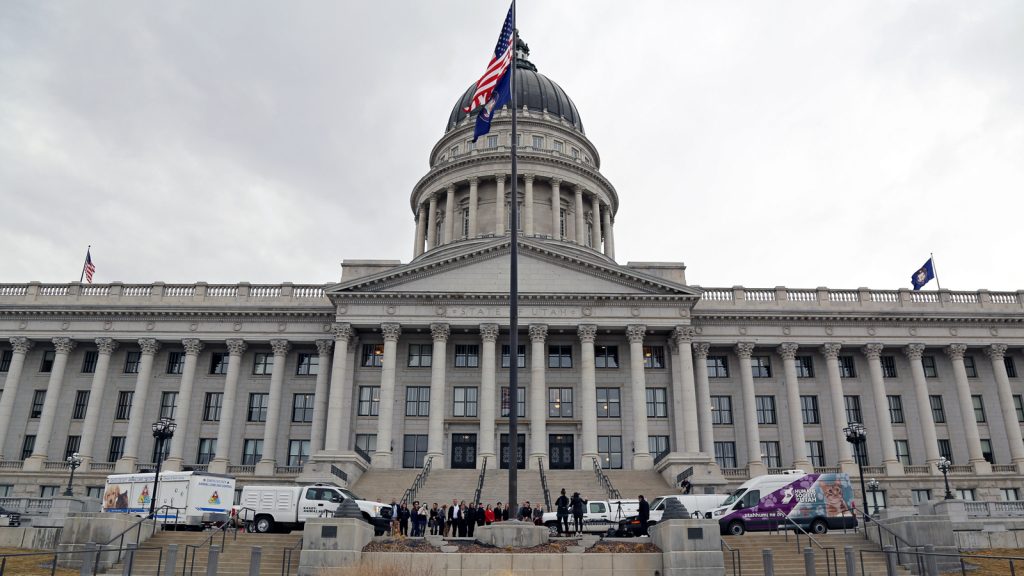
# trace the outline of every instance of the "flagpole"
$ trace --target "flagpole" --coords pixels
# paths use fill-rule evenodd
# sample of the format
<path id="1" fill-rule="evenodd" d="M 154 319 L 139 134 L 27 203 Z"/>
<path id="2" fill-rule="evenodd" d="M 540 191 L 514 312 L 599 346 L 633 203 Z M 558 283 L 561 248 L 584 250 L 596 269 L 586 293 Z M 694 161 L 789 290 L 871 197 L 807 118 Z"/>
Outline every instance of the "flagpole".
<path id="1" fill-rule="evenodd" d="M 518 35 L 516 25 L 516 2 L 512 0 L 512 26 L 513 30 L 511 43 L 512 57 L 510 84 L 510 100 L 512 113 L 511 152 L 511 185 L 512 191 L 510 201 L 510 320 L 509 324 L 510 336 L 509 425 L 507 454 L 509 459 L 509 488 L 508 502 L 514 514 L 518 512 L 517 493 L 518 448 L 518 388 L 517 383 L 518 367 L 518 214 L 517 143 L 517 109 L 516 86 L 517 48 Z"/>
<path id="2" fill-rule="evenodd" d="M 930 253 L 930 258 L 932 265 L 932 271 L 935 277 L 937 288 L 937 290 L 941 290 L 941 284 L 939 281 L 939 277 L 937 273 L 937 267 L 936 267 L 933 253 Z"/>
<path id="3" fill-rule="evenodd" d="M 89 254 L 91 249 L 91 245 L 88 245 L 87 250 L 87 255 L 83 261 L 83 263 L 79 283 L 83 282 L 84 277 L 85 269 L 88 262 Z"/>

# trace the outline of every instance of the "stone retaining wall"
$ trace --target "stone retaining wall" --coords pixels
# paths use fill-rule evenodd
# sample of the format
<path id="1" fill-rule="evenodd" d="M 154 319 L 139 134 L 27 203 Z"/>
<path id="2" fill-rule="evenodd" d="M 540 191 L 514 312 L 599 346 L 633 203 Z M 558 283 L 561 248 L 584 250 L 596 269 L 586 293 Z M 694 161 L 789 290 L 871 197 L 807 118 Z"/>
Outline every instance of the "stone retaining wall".
<path id="1" fill-rule="evenodd" d="M 587 575 L 592 576 L 647 576 L 663 571 L 663 555 L 659 553 L 566 553 L 559 554 L 443 553 L 378 553 L 364 552 L 362 556 L 362 565 L 367 567 L 382 566 L 394 566 L 400 573 L 412 576 L 431 574 L 449 576 L 476 576 L 482 574 L 529 574 L 539 576 Z"/>

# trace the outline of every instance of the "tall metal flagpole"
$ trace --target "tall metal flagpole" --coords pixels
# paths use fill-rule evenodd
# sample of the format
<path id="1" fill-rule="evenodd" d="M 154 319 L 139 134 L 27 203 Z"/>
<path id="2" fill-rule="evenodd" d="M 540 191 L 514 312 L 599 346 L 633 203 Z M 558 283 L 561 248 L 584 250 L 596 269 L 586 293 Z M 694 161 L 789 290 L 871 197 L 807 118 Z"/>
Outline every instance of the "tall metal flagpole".
<path id="1" fill-rule="evenodd" d="M 935 277 L 936 282 L 937 290 L 941 290 L 941 284 L 939 281 L 939 277 L 937 273 L 937 268 L 935 264 L 934 257 L 933 253 L 930 253 L 930 260 L 932 264 L 932 271 Z"/>
<path id="2" fill-rule="evenodd" d="M 511 234 L 510 251 L 510 334 L 509 415 L 508 447 L 506 453 L 509 459 L 509 486 L 508 505 L 512 507 L 511 517 L 518 512 L 517 493 L 518 450 L 518 388 L 517 383 L 518 365 L 518 206 L 517 153 L 517 109 L 516 86 L 517 46 L 518 36 L 516 26 L 516 2 L 512 0 L 512 42 L 510 48 L 513 52 L 510 73 L 510 100 L 512 113 L 511 154 L 511 172 L 510 223 Z"/>
<path id="3" fill-rule="evenodd" d="M 88 261 L 89 255 L 91 249 L 91 245 L 90 244 L 87 248 L 87 255 L 85 259 L 84 258 L 79 283 L 81 283 L 82 282 L 84 278 L 85 268 Z"/>

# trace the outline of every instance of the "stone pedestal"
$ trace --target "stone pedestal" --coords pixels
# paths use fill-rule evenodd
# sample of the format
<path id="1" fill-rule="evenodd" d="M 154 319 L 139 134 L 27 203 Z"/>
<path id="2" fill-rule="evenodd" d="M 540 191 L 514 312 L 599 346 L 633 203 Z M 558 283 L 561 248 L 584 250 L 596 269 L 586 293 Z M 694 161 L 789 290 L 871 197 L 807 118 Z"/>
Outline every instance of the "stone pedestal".
<path id="1" fill-rule="evenodd" d="M 325 450 L 314 453 L 304 467 L 303 471 L 296 481 L 300 483 L 333 483 L 346 488 L 353 486 L 368 469 L 370 464 L 353 451 L 329 451 Z M 342 471 L 344 478 L 336 475 L 332 470 L 332 466 Z"/>
<path id="2" fill-rule="evenodd" d="M 476 528 L 474 536 L 477 541 L 483 544 L 495 546 L 501 548 L 528 548 L 545 544 L 549 541 L 550 530 L 546 527 L 520 521 L 507 521 Z"/>
<path id="3" fill-rule="evenodd" d="M 362 549 L 372 540 L 374 533 L 373 527 L 362 519 L 344 518 L 317 518 L 306 521 L 303 533 L 303 541 L 298 574 L 302 576 L 320 575 L 325 568 L 352 566 L 358 565 L 362 557 Z"/>
<path id="4" fill-rule="evenodd" d="M 58 552 L 75 552 L 87 549 L 87 543 L 105 543 L 132 526 L 139 522 L 139 517 L 129 514 L 101 513 L 72 513 L 65 519 L 59 542 L 56 548 Z M 151 520 L 142 523 L 135 529 L 129 531 L 125 536 L 123 544 L 135 543 L 137 536 L 140 547 L 155 533 L 155 527 Z M 74 554 L 62 554 L 57 561 L 63 567 L 75 568 L 80 565 L 82 556 Z M 112 566 L 117 560 L 116 552 L 100 553 L 98 566 L 104 570 Z M 121 542 L 114 542 L 111 546 L 115 547 Z"/>
<path id="5" fill-rule="evenodd" d="M 67 518 L 71 513 L 92 512 L 98 512 L 94 506 L 90 506 L 91 501 L 74 497 L 57 496 L 52 498 L 52 504 L 47 516 L 40 518 L 34 518 L 32 524 L 37 527 L 63 527 Z"/>
<path id="6" fill-rule="evenodd" d="M 22 471 L 30 471 L 34 472 L 41 471 L 46 460 L 46 457 L 41 455 L 32 455 L 23 461 L 22 467 Z"/>
<path id="7" fill-rule="evenodd" d="M 679 484 L 676 480 L 679 474 L 692 467 L 694 472 L 688 479 L 692 486 L 692 494 L 701 494 L 708 493 L 707 489 L 710 487 L 712 492 L 719 492 L 727 482 L 717 464 L 712 457 L 702 453 L 672 452 L 655 465 L 655 470 L 665 479 L 668 484 L 677 487 L 677 493 Z M 648 497 L 653 498 L 656 494 Z"/>
<path id="8" fill-rule="evenodd" d="M 725 569 L 718 522 L 712 520 L 696 519 L 672 519 L 663 521 L 650 528 L 651 541 L 663 552 L 664 576 L 698 575 L 703 576 L 724 576 Z"/>

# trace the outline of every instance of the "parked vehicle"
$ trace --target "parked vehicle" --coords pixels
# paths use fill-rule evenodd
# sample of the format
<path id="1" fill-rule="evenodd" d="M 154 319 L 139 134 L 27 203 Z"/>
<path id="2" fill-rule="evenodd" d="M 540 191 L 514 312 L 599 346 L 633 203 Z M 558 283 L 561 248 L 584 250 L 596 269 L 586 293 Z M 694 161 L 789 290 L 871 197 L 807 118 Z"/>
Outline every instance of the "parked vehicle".
<path id="1" fill-rule="evenodd" d="M 781 474 L 759 476 L 749 480 L 732 493 L 722 506 L 712 511 L 712 516 L 718 520 L 723 534 L 740 535 L 747 531 L 782 529 L 792 529 L 794 524 L 812 533 L 822 534 L 831 529 L 853 528 L 857 525 L 856 518 L 847 511 L 853 507 L 854 490 L 846 473 L 808 474 L 798 469 Z"/>
<path id="2" fill-rule="evenodd" d="M 127 513 L 143 516 L 149 515 L 152 499 L 155 498 L 155 516 L 162 523 L 192 526 L 203 526 L 227 521 L 234 495 L 235 479 L 230 476 L 201 472 L 188 471 L 184 472 L 161 472 L 156 494 L 153 493 L 155 473 L 117 474 L 108 476 L 102 500 L 101 512 Z"/>
<path id="3" fill-rule="evenodd" d="M 666 501 L 670 499 L 674 499 L 682 504 L 693 518 L 710 518 L 712 510 L 722 505 L 728 495 L 724 494 L 674 494 L 656 497 L 650 504 L 650 517 L 648 521 L 648 528 L 660 522 L 665 511 Z M 633 514 L 619 522 L 614 535 L 619 537 L 638 536 L 643 533 L 638 516 Z"/>
<path id="4" fill-rule="evenodd" d="M 628 500 L 619 500 L 605 501 L 593 500 L 587 501 L 584 514 L 583 525 L 584 532 L 604 534 L 617 527 L 620 520 L 630 516 L 634 516 L 638 513 L 639 505 L 639 500 L 632 499 Z M 542 518 L 542 523 L 550 529 L 553 534 L 558 532 L 557 516 L 556 512 L 546 512 Z M 571 514 L 568 521 L 571 529 L 573 522 Z"/>
<path id="5" fill-rule="evenodd" d="M 16 512 L 7 510 L 1 507 L 0 508 L 0 527 L 18 527 L 21 523 L 21 515 Z"/>
<path id="6" fill-rule="evenodd" d="M 300 529 L 307 519 L 332 515 L 346 499 L 354 500 L 365 520 L 374 526 L 376 535 L 383 534 L 388 527 L 391 511 L 390 506 L 383 503 L 363 500 L 348 490 L 332 484 L 317 484 L 310 486 L 269 485 L 244 486 L 239 504 L 236 508 L 237 517 L 246 524 L 248 530 L 263 533 L 279 529 Z"/>

